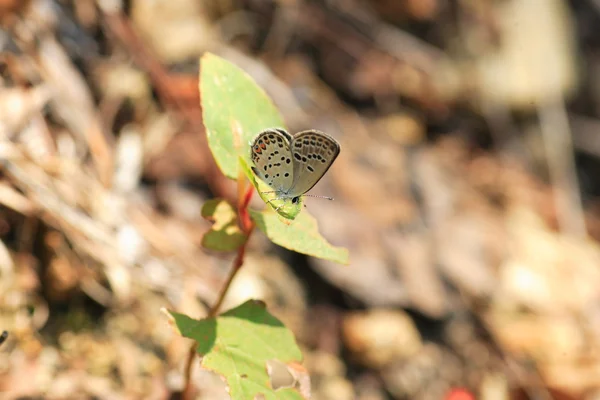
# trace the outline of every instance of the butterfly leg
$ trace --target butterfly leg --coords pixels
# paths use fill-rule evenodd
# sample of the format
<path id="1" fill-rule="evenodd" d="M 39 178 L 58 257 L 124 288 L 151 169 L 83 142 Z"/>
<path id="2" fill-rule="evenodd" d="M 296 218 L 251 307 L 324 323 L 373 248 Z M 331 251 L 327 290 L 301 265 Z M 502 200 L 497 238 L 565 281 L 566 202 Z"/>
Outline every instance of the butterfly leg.
<path id="1" fill-rule="evenodd" d="M 276 198 L 271 199 L 266 202 L 266 204 L 271 204 L 271 206 L 273 206 L 272 202 L 275 200 L 283 200 L 285 199 L 278 197 L 274 197 Z M 276 212 L 280 209 L 285 205 L 285 202 L 273 210 Z"/>
<path id="2" fill-rule="evenodd" d="M 276 198 L 271 199 L 266 202 L 267 205 L 270 204 L 272 205 L 272 201 L 279 199 L 278 197 L 274 197 Z"/>

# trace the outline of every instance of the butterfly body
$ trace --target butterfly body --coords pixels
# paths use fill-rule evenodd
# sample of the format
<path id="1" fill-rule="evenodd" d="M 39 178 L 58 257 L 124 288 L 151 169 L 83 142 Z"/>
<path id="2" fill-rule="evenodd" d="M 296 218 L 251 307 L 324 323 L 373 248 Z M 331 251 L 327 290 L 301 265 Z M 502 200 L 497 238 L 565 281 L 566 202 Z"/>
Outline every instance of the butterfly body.
<path id="1" fill-rule="evenodd" d="M 336 159 L 340 151 L 340 144 L 330 136 L 322 132 L 314 130 L 305 131 L 292 135 L 282 129 L 275 128 L 262 131 L 252 140 L 250 156 L 254 165 L 252 169 L 255 174 L 272 188 L 276 196 L 273 200 L 278 199 L 291 199 L 294 204 L 319 181 Z"/>

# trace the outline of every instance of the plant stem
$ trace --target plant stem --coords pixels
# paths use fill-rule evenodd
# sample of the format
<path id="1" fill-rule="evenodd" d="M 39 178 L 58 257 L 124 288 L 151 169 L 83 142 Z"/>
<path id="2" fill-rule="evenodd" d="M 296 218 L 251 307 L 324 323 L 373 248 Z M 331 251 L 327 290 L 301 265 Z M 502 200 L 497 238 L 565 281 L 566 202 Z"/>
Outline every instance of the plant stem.
<path id="1" fill-rule="evenodd" d="M 232 268 L 226 281 L 222 288 L 217 301 L 208 313 L 207 318 L 211 318 L 215 317 L 222 304 L 234 278 L 243 264 L 246 248 L 250 235 L 253 230 L 253 225 L 247 234 L 245 242 L 238 248 L 238 252 L 234 261 Z M 192 391 L 191 378 L 193 363 L 195 359 L 197 342 L 195 340 L 190 347 L 187 358 L 184 373 L 185 387 L 182 393 L 182 400 L 192 400 Z"/>
<path id="2" fill-rule="evenodd" d="M 238 250 L 228 277 L 221 290 L 218 299 L 209 312 L 206 318 L 212 318 L 216 316 L 236 275 L 243 265 L 247 244 L 254 229 L 254 224 L 249 215 L 247 208 L 255 188 L 249 184 L 245 192 L 241 191 L 238 206 L 239 224 L 241 229 L 246 235 L 245 240 Z M 196 356 L 196 349 L 197 343 L 194 341 L 190 347 L 187 358 L 184 373 L 185 386 L 182 395 L 182 400 L 192 400 L 192 391 L 191 378 L 193 363 Z"/>
<path id="3" fill-rule="evenodd" d="M 192 390 L 193 388 L 191 384 L 191 378 L 193 362 L 195 358 L 196 353 L 195 349 L 196 349 L 197 342 L 195 340 L 190 347 L 187 358 L 184 373 L 185 386 L 182 392 L 181 398 L 184 400 L 191 400 L 193 395 Z"/>
<path id="4" fill-rule="evenodd" d="M 247 207 L 254 191 L 254 187 L 249 184 L 247 189 L 243 196 L 242 201 L 239 202 L 238 210 L 238 214 L 240 217 L 240 222 L 241 228 L 245 235 L 245 240 L 239 248 L 230 273 L 225 283 L 222 288 L 217 301 L 213 306 L 208 314 L 208 318 L 215 317 L 222 304 L 230 286 L 235 276 L 243 264 L 247 244 L 254 229 L 254 224 L 250 218 Z"/>
<path id="5" fill-rule="evenodd" d="M 229 275 L 223 287 L 222 288 L 217 301 L 213 306 L 208 314 L 207 318 L 215 317 L 223 302 L 230 286 L 233 280 L 237 273 L 240 269 L 243 264 L 246 247 L 251 231 L 246 238 L 246 239 L 242 246 L 239 248 L 231 270 Z"/>

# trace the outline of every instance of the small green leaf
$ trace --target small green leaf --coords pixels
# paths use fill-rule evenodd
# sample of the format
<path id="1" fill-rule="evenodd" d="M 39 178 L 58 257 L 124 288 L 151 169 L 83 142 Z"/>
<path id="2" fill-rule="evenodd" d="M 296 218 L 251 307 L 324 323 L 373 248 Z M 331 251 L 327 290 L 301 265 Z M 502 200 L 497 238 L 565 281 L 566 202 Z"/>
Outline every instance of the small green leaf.
<path id="1" fill-rule="evenodd" d="M 222 199 L 213 199 L 204 203 L 202 210 L 202 216 L 207 219 L 214 222 L 210 230 L 204 234 L 202 241 L 202 245 L 206 248 L 219 251 L 232 251 L 238 249 L 246 240 L 246 236 L 239 228 L 237 222 L 237 214 L 235 210 L 229 203 Z"/>
<path id="2" fill-rule="evenodd" d="M 291 199 L 279 199 L 268 202 L 275 197 L 275 193 L 263 193 L 273 191 L 273 189 L 261 180 L 256 178 L 256 177 L 249 167 L 246 161 L 240 156 L 239 163 L 240 161 L 240 166 L 252 184 L 256 189 L 259 195 L 273 210 L 277 209 L 277 213 L 283 217 L 289 220 L 295 219 L 302 209 L 302 198 L 300 198 L 296 204 L 292 203 Z"/>
<path id="3" fill-rule="evenodd" d="M 253 80 L 250 76 L 236 66 L 221 58 L 210 53 L 206 53 L 201 59 L 200 90 L 204 124 L 210 149 L 221 171 L 228 177 L 232 179 L 237 179 L 238 156 L 242 156 L 250 162 L 250 141 L 261 131 L 267 128 L 278 127 L 285 127 L 282 117 L 265 92 Z"/>
<path id="4" fill-rule="evenodd" d="M 329 260 L 343 264 L 349 264 L 349 258 L 348 250 L 344 248 L 334 246 L 329 243 L 319 234 L 316 219 L 306 212 L 300 213 L 291 224 L 282 223 L 276 214 L 271 211 L 260 211 L 249 210 L 251 218 L 254 220 L 258 228 L 265 233 L 270 240 L 279 245 L 290 250 L 320 258 Z"/>
<path id="5" fill-rule="evenodd" d="M 195 320 L 181 314 L 170 312 L 181 334 L 198 342 L 197 352 L 202 356 L 201 366 L 223 376 L 228 384 L 230 397 L 234 400 L 252 400 L 261 393 L 266 400 L 302 400 L 303 398 L 295 388 L 284 388 L 275 390 L 271 387 L 269 375 L 267 371 L 267 361 L 276 360 L 287 365 L 300 361 L 302 356 L 291 331 L 265 309 L 264 303 L 251 300 L 214 318 Z"/>

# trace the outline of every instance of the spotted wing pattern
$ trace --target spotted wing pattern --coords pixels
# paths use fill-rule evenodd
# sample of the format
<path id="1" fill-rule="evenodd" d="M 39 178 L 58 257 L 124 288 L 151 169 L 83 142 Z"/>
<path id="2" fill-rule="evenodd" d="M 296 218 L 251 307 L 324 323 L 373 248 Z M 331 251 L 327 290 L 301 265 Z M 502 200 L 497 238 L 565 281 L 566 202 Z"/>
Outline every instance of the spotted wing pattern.
<path id="1" fill-rule="evenodd" d="M 321 178 L 327 171 L 340 153 L 340 146 L 338 142 L 330 136 L 322 132 L 314 130 L 309 130 L 295 134 L 291 143 L 291 151 L 293 159 L 293 180 L 287 194 L 291 197 L 296 197 L 302 195 L 311 189 Z"/>
<path id="2" fill-rule="evenodd" d="M 283 129 L 268 129 L 258 134 L 254 139 L 252 143 L 250 156 L 255 166 L 251 168 L 257 176 L 275 190 L 278 196 L 287 193 L 293 182 L 293 176 L 292 155 L 290 149 L 290 143 L 292 136 Z"/>

